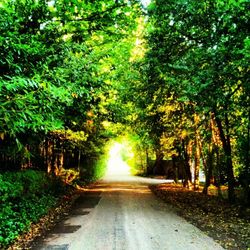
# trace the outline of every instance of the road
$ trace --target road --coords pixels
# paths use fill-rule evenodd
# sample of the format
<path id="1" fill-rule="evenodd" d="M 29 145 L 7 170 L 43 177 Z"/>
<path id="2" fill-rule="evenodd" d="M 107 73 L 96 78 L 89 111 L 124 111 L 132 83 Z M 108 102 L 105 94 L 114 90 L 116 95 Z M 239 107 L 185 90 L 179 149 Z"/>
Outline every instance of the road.
<path id="1" fill-rule="evenodd" d="M 109 176 L 97 185 L 85 191 L 78 199 L 70 215 L 53 230 L 33 249 L 52 250 L 130 250 L 207 250 L 222 250 L 223 248 L 216 243 L 197 228 L 192 225 L 182 218 L 176 215 L 174 211 L 171 207 L 154 196 L 148 188 L 148 184 L 154 184 L 163 182 L 163 180 L 159 180 L 139 177 L 125 176 L 120 177 L 116 176 Z"/>

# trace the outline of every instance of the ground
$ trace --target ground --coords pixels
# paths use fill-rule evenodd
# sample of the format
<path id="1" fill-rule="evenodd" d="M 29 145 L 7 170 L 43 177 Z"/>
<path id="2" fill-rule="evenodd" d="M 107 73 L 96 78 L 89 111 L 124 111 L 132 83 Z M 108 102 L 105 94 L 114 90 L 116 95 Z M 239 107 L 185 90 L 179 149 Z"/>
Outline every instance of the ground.
<path id="1" fill-rule="evenodd" d="M 64 197 L 62 204 L 51 216 L 41 220 L 40 228 L 51 228 L 51 230 L 41 230 L 37 235 L 42 233 L 44 237 L 39 237 L 28 245 L 27 235 L 25 240 L 21 240 L 11 249 L 55 249 L 59 250 L 68 249 L 78 250 L 106 249 L 142 250 L 166 249 L 175 250 L 214 249 L 223 249 L 220 244 L 227 249 L 247 249 L 247 237 L 249 240 L 249 227 L 245 218 L 235 217 L 236 208 L 211 197 L 203 196 L 199 193 L 194 193 L 168 183 L 162 184 L 167 181 L 154 179 L 128 176 L 122 179 L 114 176 L 80 191 L 76 195 Z M 28 234 L 30 239 L 34 238 L 37 225 L 34 225 L 33 233 Z M 161 201 L 150 192 L 148 185 L 154 193 L 166 202 Z M 226 220 L 227 216 L 231 219 Z M 217 244 L 212 238 L 218 242 Z"/>
<path id="2" fill-rule="evenodd" d="M 237 204 L 231 205 L 227 201 L 219 199 L 219 198 L 213 195 L 206 196 L 200 192 L 195 192 L 182 187 L 181 185 L 169 184 L 163 184 L 161 185 L 152 185 L 151 189 L 155 194 L 166 202 L 173 205 L 175 208 L 177 213 L 199 228 L 227 249 L 240 249 L 238 250 L 250 249 L 250 221 L 249 210 Z"/>

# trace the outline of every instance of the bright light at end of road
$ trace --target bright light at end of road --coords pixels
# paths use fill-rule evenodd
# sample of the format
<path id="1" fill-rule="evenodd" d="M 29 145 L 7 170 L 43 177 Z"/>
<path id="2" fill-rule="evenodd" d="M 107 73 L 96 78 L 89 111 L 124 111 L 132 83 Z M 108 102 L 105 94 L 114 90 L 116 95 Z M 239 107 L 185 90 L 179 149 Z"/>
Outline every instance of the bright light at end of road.
<path id="1" fill-rule="evenodd" d="M 145 7 L 146 7 L 150 4 L 151 0 L 141 0 L 141 1 L 144 6 Z"/>
<path id="2" fill-rule="evenodd" d="M 130 175 L 130 168 L 127 164 L 127 163 L 122 160 L 122 151 L 123 145 L 119 143 L 116 142 L 111 148 L 109 154 L 109 158 L 108 162 L 107 171 L 106 175 Z"/>

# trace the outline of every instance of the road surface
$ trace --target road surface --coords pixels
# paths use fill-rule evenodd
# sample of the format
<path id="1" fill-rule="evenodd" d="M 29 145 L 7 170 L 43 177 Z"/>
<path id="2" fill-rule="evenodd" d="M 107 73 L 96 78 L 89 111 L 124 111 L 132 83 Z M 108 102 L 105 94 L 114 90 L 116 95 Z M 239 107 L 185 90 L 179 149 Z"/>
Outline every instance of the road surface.
<path id="1" fill-rule="evenodd" d="M 223 248 L 216 243 L 197 228 L 192 225 L 182 218 L 176 215 L 171 207 L 154 196 L 148 188 L 149 184 L 160 183 L 164 180 L 159 180 L 139 177 L 125 176 L 120 177 L 114 176 L 110 176 L 95 186 L 83 193 L 77 201 L 71 213 L 66 220 L 62 222 L 53 230 L 33 249 L 52 250 L 153 250 L 222 250 Z"/>

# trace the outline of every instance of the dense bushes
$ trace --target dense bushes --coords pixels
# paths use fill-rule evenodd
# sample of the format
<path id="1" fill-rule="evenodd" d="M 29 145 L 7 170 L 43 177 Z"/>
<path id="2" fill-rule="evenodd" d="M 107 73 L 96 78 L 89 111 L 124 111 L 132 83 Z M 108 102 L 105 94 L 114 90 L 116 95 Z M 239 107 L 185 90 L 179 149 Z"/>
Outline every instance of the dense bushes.
<path id="1" fill-rule="evenodd" d="M 8 245 L 21 233 L 28 229 L 31 223 L 38 221 L 41 216 L 47 213 L 49 209 L 56 204 L 58 195 L 63 191 L 63 187 L 59 180 L 57 181 L 53 180 L 43 172 L 31 170 L 19 172 L 6 172 L 0 175 L 0 248 L 3 248 Z"/>

